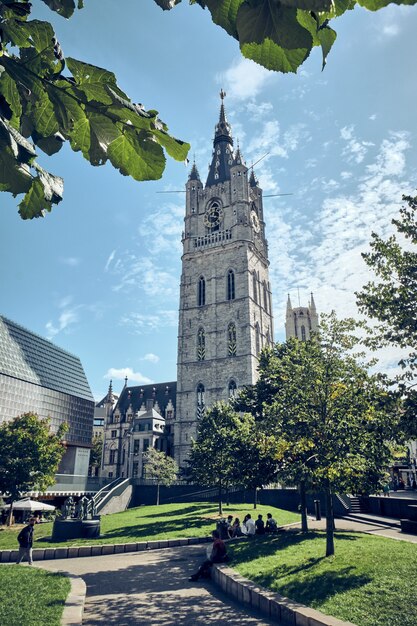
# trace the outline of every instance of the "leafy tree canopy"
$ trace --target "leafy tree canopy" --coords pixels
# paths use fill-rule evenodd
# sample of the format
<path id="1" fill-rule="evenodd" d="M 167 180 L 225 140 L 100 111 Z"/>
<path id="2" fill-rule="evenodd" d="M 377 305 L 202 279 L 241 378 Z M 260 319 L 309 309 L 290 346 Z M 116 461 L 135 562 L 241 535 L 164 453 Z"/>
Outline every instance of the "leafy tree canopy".
<path id="1" fill-rule="evenodd" d="M 16 500 L 21 494 L 34 489 L 43 491 L 54 482 L 57 469 L 65 450 L 62 438 L 67 430 L 67 425 L 63 424 L 55 435 L 50 430 L 50 422 L 46 419 L 40 419 L 36 414 L 28 413 L 3 424 L 0 428 L 0 491 L 11 496 L 12 501 Z"/>
<path id="2" fill-rule="evenodd" d="M 102 165 L 108 161 L 124 175 L 128 175 L 139 181 L 159 179 L 165 169 L 166 154 L 180 161 L 186 159 L 189 145 L 169 135 L 167 127 L 158 117 L 157 110 L 145 110 L 142 104 L 135 103 L 120 89 L 112 72 L 64 55 L 51 24 L 41 20 L 30 20 L 32 5 L 28 0 L 0 0 L 0 190 L 24 196 L 19 205 L 19 213 L 24 220 L 39 217 L 63 199 L 63 179 L 45 170 L 37 161 L 39 150 L 49 155 L 58 152 L 66 142 L 93 165 Z M 43 0 L 50 9 L 67 18 L 72 15 L 76 7 L 82 8 L 83 0 Z"/>
<path id="3" fill-rule="evenodd" d="M 145 468 L 146 478 L 150 478 L 156 480 L 157 483 L 166 486 L 170 486 L 177 478 L 179 470 L 177 463 L 174 459 L 166 455 L 163 451 L 159 451 L 154 448 L 150 448 L 144 453 L 143 457 Z"/>
<path id="4" fill-rule="evenodd" d="M 397 4 L 414 5 L 417 0 L 189 0 L 190 4 L 197 4 L 201 7 L 210 11 L 214 23 L 220 26 L 230 35 L 238 40 L 242 54 L 270 70 L 285 72 L 296 72 L 298 68 L 308 57 L 313 47 L 320 46 L 322 51 L 322 67 L 324 68 L 327 57 L 336 39 L 336 32 L 329 24 L 331 19 L 342 16 L 346 11 L 354 9 L 356 4 L 374 12 L 393 2 Z M 182 0 L 154 0 L 163 10 L 170 10 Z"/>
<path id="5" fill-rule="evenodd" d="M 411 351 L 400 363 L 404 371 L 398 378 L 400 383 L 400 391 L 405 397 L 405 411 L 402 416 L 402 422 L 405 432 L 410 436 L 417 436 L 417 422 L 416 418 L 417 402 L 417 393 L 415 389 L 415 372 L 417 368 L 417 313 L 416 309 L 417 295 L 417 197 L 402 196 L 406 205 L 401 208 L 399 218 L 391 220 L 398 233 L 385 239 L 372 232 L 371 252 L 362 254 L 366 263 L 375 273 L 377 280 L 368 282 L 357 295 L 357 302 L 360 310 L 378 323 L 368 342 L 372 349 L 387 345 L 394 345 Z"/>

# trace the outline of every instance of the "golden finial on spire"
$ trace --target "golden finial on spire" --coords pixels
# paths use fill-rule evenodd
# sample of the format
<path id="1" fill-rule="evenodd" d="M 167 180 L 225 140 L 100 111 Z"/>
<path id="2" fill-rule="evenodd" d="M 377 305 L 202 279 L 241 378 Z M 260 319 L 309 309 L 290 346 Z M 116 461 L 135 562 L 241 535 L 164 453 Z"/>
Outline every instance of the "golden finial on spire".
<path id="1" fill-rule="evenodd" d="M 224 90 L 222 88 L 220 92 L 220 97 L 222 101 L 223 101 L 226 96 L 226 92 L 222 91 Z"/>

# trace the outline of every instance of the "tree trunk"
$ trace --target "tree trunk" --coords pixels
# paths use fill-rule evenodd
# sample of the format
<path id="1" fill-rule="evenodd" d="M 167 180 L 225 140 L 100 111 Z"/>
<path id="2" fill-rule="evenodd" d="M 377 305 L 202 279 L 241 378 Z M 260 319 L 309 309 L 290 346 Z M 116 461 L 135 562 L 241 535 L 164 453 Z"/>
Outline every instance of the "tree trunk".
<path id="1" fill-rule="evenodd" d="M 326 557 L 329 556 L 334 555 L 335 551 L 334 544 L 334 516 L 333 511 L 332 494 L 329 486 L 325 488 L 326 517 Z"/>
<path id="2" fill-rule="evenodd" d="M 222 487 L 220 484 L 219 489 L 218 503 L 219 509 L 219 515 L 221 515 L 223 514 L 222 503 Z"/>
<path id="3" fill-rule="evenodd" d="M 13 514 L 13 506 L 14 500 L 11 500 L 10 504 L 9 515 L 7 521 L 7 525 L 9 528 L 12 524 Z"/>
<path id="4" fill-rule="evenodd" d="M 300 494 L 300 499 L 301 521 L 301 528 L 302 532 L 308 532 L 307 507 L 306 509 L 306 491 L 304 482 L 300 482 L 299 488 Z"/>
<path id="5" fill-rule="evenodd" d="M 158 481 L 157 486 L 157 494 L 156 505 L 159 505 L 160 493 L 160 485 Z"/>
<path id="6" fill-rule="evenodd" d="M 256 509 L 257 509 L 257 489 L 255 486 L 254 491 L 254 495 L 253 508 Z"/>
<path id="7" fill-rule="evenodd" d="M 226 491 L 226 505 L 229 506 L 230 504 L 229 488 L 227 486 Z"/>

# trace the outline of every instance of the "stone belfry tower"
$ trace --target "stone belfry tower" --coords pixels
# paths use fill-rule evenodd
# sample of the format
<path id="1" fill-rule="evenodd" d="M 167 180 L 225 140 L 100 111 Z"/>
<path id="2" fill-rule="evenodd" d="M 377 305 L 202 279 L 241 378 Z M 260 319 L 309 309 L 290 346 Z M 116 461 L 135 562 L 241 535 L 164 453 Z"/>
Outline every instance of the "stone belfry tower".
<path id="1" fill-rule="evenodd" d="M 312 333 L 317 332 L 319 323 L 318 315 L 313 295 L 313 293 L 311 293 L 310 301 L 307 307 L 293 307 L 291 301 L 290 296 L 288 295 L 285 326 L 286 332 L 286 339 L 293 337 L 304 341 L 310 339 Z"/>
<path id="2" fill-rule="evenodd" d="M 249 174 L 238 146 L 235 151 L 230 126 L 227 120 L 223 101 L 226 94 L 221 90 L 221 103 L 219 120 L 215 128 L 212 159 L 204 188 L 194 162 L 186 186 L 186 209 L 182 241 L 183 247 L 179 313 L 176 420 L 174 429 L 174 456 L 181 467 L 188 457 L 192 438 L 196 435 L 197 422 L 206 409 L 218 401 L 226 400 L 242 386 L 255 383 L 257 376 L 258 356 L 261 348 L 273 342 L 273 319 L 268 268 L 269 262 L 262 202 L 262 192 L 253 172 Z"/>

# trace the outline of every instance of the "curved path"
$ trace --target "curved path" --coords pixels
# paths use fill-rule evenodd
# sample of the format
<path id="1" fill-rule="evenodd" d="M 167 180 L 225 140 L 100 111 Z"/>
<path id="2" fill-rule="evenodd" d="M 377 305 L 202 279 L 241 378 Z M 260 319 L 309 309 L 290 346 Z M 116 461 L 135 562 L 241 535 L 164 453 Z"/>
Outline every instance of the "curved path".
<path id="1" fill-rule="evenodd" d="M 83 626 L 93 626 L 113 624 L 119 626 L 131 626 L 139 624 L 143 626 L 227 626 L 268 626 L 276 623 L 241 607 L 216 588 L 210 581 L 195 583 L 188 582 L 189 575 L 196 570 L 198 565 L 205 557 L 205 547 L 198 545 L 141 552 L 120 554 L 105 556 L 45 561 L 36 564 L 46 569 L 62 570 L 82 577 L 88 586 L 83 621 Z"/>

